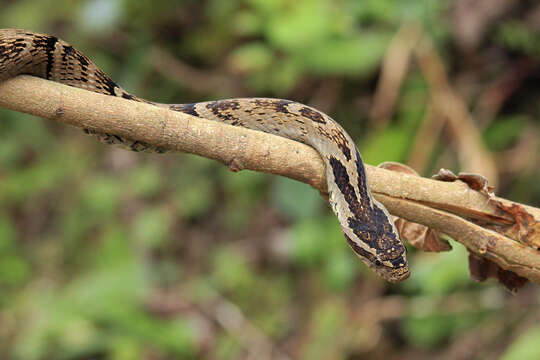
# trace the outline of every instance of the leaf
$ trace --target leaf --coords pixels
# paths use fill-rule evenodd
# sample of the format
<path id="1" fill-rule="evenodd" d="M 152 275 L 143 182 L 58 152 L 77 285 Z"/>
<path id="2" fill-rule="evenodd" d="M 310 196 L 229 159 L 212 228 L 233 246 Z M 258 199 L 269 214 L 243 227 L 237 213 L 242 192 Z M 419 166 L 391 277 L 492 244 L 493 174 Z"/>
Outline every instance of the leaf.
<path id="1" fill-rule="evenodd" d="M 462 246 L 454 246 L 452 252 L 443 252 L 435 254 L 423 253 L 416 256 L 411 266 L 414 270 L 411 275 L 410 279 L 402 285 L 408 289 L 414 289 L 423 294 L 445 294 L 452 291 L 461 285 L 466 284 L 470 284 L 469 275 L 465 259 L 467 256 L 467 250 Z"/>
<path id="2" fill-rule="evenodd" d="M 348 247 L 344 242 L 343 245 L 343 251 L 339 253 L 330 254 L 326 260 L 326 264 L 323 271 L 324 280 L 328 287 L 334 290 L 341 291 L 345 291 L 349 288 L 353 281 L 358 267 L 357 261 L 360 259 L 352 256 Z"/>
<path id="3" fill-rule="evenodd" d="M 156 247 L 165 242 L 171 234 L 171 227 L 172 221 L 170 212 L 163 208 L 148 208 L 139 213 L 134 223 L 134 234 L 139 241 L 143 244 L 150 247 Z"/>
<path id="4" fill-rule="evenodd" d="M 497 118 L 497 121 L 493 121 L 489 127 L 484 132 L 483 136 L 488 147 L 492 150 L 501 150 L 506 148 L 516 141 L 523 132 L 524 129 L 529 120 L 526 116 L 514 115 L 516 116 L 506 116 Z"/>
<path id="5" fill-rule="evenodd" d="M 328 11 L 326 1 L 299 1 L 295 4 L 288 7 L 277 16 L 272 17 L 267 27 L 267 33 L 270 43 L 274 45 L 280 49 L 294 52 L 299 49 L 311 47 L 319 43 L 327 36 L 329 29 L 329 21 L 328 17 L 323 15 Z"/>
<path id="6" fill-rule="evenodd" d="M 272 50 L 263 43 L 261 42 L 253 42 L 237 48 L 233 51 L 228 60 L 229 66 L 234 73 L 252 73 L 260 71 L 267 68 L 272 63 L 274 56 Z"/>
<path id="7" fill-rule="evenodd" d="M 408 148 L 411 137 L 407 131 L 405 131 L 400 127 L 391 127 L 382 132 L 379 133 L 360 145 L 362 149 L 362 157 L 365 162 L 371 164 L 376 164 L 388 161 L 402 161 Z"/>
<path id="8" fill-rule="evenodd" d="M 499 360 L 517 360 L 540 359 L 540 348 L 538 345 L 538 339 L 540 339 L 540 326 L 537 326 L 530 329 L 524 333 L 511 345 L 509 347 L 503 354 Z"/>
<path id="9" fill-rule="evenodd" d="M 332 254 L 341 252 L 346 245 L 338 223 L 333 215 L 322 218 L 310 218 L 302 220 L 295 225 L 290 234 L 293 238 L 292 249 L 292 256 L 299 264 L 310 265 L 319 264 L 327 259 Z"/>
<path id="10" fill-rule="evenodd" d="M 446 339 L 450 338 L 454 334 L 465 330 L 474 326 L 485 315 L 481 312 L 465 312 L 448 314 L 436 312 L 432 312 L 425 315 L 408 315 L 402 323 L 404 328 L 403 332 L 408 339 L 413 343 L 425 347 L 435 347 Z M 429 308 L 428 303 L 423 303 L 424 307 Z"/>
<path id="11" fill-rule="evenodd" d="M 304 65 L 306 69 L 318 74 L 346 74 L 363 75 L 371 72 L 378 67 L 390 40 L 390 34 L 382 33 L 366 33 L 352 38 L 344 39 L 329 39 L 322 41 L 311 47 L 303 50 L 296 54 L 296 58 Z"/>
<path id="12" fill-rule="evenodd" d="M 317 191 L 303 183 L 283 177 L 279 177 L 274 179 L 272 190 L 272 195 L 271 199 L 274 205 L 284 214 L 293 219 L 306 219 L 314 217 L 320 210 L 323 203 Z"/>

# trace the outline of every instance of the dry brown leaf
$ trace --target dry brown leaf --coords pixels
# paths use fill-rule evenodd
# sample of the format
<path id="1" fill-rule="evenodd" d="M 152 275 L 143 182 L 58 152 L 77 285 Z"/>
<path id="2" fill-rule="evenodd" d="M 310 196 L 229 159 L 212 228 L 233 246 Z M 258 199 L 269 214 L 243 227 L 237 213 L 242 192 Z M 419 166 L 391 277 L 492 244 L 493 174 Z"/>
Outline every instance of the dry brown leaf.
<path id="1" fill-rule="evenodd" d="M 513 293 L 515 293 L 526 284 L 528 280 L 510 271 L 502 269 L 499 265 L 485 258 L 477 256 L 477 255 L 469 251 L 469 267 L 471 279 L 479 282 L 483 282 L 490 278 L 496 279 L 508 290 Z"/>
<path id="2" fill-rule="evenodd" d="M 472 189 L 480 192 L 491 197 L 495 196 L 493 192 L 494 187 L 488 185 L 488 179 L 482 175 L 478 174 L 460 172 L 457 176 L 451 170 L 445 169 L 440 169 L 438 173 L 432 176 L 433 179 L 441 181 L 451 182 L 459 180 L 465 183 Z"/>
<path id="3" fill-rule="evenodd" d="M 415 247 L 423 251 L 430 252 L 435 252 L 450 251 L 452 248 L 450 244 L 445 240 L 441 238 L 440 233 L 435 229 L 431 229 L 423 225 L 405 220 L 398 217 L 392 216 L 401 238 L 405 240 Z M 420 176 L 415 170 L 404 164 L 393 162 L 385 162 L 378 165 L 378 167 L 393 171 L 400 172 L 416 176 Z"/>
<path id="4" fill-rule="evenodd" d="M 540 249 L 540 222 L 536 221 L 533 215 L 527 212 L 525 208 L 518 204 L 514 203 L 507 205 L 495 198 L 493 191 L 493 187 L 489 186 L 486 178 L 479 174 L 463 173 L 456 175 L 451 171 L 446 169 L 442 169 L 435 175 L 431 177 L 434 179 L 449 182 L 460 180 L 467 184 L 471 189 L 478 191 L 488 196 L 490 201 L 494 203 L 505 213 L 511 216 L 514 222 L 507 225 L 486 225 L 487 227 L 513 239 L 521 242 L 536 249 Z"/>
<path id="5" fill-rule="evenodd" d="M 536 221 L 533 215 L 529 213 L 521 206 L 514 203 L 508 206 L 500 201 L 494 200 L 499 207 L 515 219 L 515 224 L 506 227 L 505 232 L 506 236 L 510 236 L 515 239 L 536 249 L 540 249 L 540 222 Z"/>

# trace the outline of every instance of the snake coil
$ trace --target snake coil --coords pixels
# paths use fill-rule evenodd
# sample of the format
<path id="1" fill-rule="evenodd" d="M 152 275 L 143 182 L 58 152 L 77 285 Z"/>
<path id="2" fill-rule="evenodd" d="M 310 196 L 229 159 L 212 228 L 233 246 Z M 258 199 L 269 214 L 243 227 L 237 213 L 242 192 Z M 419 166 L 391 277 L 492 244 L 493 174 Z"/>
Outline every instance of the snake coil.
<path id="1" fill-rule="evenodd" d="M 359 152 L 354 142 L 338 123 L 325 114 L 311 107 L 288 100 L 261 98 L 241 98 L 185 104 L 168 105 L 150 102 L 155 105 L 186 113 L 198 117 L 265 132 L 284 137 L 310 145 L 317 150 L 325 164 L 330 204 L 339 221 L 346 240 L 363 262 L 380 276 L 390 282 L 398 282 L 407 278 L 409 274 L 405 247 L 400 241 L 398 233 L 386 209 L 372 197 L 367 182 L 364 166 Z M 130 94 L 115 83 L 87 57 L 67 43 L 53 36 L 15 29 L 0 29 L 0 82 L 21 74 L 32 75 L 95 92 L 124 98 L 133 101 L 147 101 Z M 117 135 L 91 132 L 106 144 L 121 145 L 135 151 L 151 151 L 164 152 L 160 148 L 131 139 L 122 138 Z"/>

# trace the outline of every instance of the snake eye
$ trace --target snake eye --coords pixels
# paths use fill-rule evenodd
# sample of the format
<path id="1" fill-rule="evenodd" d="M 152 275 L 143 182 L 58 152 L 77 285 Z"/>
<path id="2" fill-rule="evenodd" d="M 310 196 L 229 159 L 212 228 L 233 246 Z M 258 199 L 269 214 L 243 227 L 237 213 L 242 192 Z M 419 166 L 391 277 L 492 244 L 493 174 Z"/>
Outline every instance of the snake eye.
<path id="1" fill-rule="evenodd" d="M 381 262 L 377 259 L 376 261 L 375 259 L 375 264 L 376 266 L 380 266 L 381 264 Z"/>

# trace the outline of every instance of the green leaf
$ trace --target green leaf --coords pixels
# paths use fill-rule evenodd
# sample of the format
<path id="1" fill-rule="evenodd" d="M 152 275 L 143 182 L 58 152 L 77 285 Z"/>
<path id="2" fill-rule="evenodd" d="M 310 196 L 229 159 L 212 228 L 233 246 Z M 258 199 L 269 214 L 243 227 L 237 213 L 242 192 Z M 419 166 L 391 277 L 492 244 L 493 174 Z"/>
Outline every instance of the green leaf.
<path id="1" fill-rule="evenodd" d="M 507 148 L 512 143 L 517 140 L 522 133 L 529 120 L 526 116 L 515 115 L 513 116 L 501 117 L 494 121 L 488 129 L 484 133 L 484 138 L 490 149 L 497 151 Z"/>
<path id="2" fill-rule="evenodd" d="M 447 294 L 464 285 L 472 286 L 469 274 L 467 259 L 467 251 L 463 245 L 452 242 L 456 244 L 450 252 L 432 253 L 423 253 L 416 256 L 411 266 L 414 270 L 408 280 L 401 285 L 406 289 L 419 291 L 422 294 Z"/>
<path id="3" fill-rule="evenodd" d="M 236 252 L 234 248 L 224 246 L 217 249 L 213 255 L 213 264 L 214 266 L 213 277 L 216 283 L 221 288 L 228 290 L 235 291 L 252 288 L 252 284 L 256 281 L 255 277 L 245 258 Z"/>
<path id="4" fill-rule="evenodd" d="M 83 200 L 88 209 L 96 216 L 103 218 L 111 216 L 116 210 L 120 204 L 121 193 L 121 187 L 118 182 L 111 178 L 103 176 L 95 176 L 88 181 L 83 188 L 82 193 Z"/>
<path id="5" fill-rule="evenodd" d="M 322 304 L 318 304 L 314 313 L 310 326 L 311 341 L 306 344 L 303 354 L 302 359 L 319 360 L 340 358 L 339 353 L 339 347 L 343 339 L 336 338 L 336 334 L 340 334 L 347 325 L 347 315 L 345 311 L 345 305 L 338 301 L 327 301 Z"/>
<path id="6" fill-rule="evenodd" d="M 290 233 L 292 237 L 292 256 L 298 263 L 306 265 L 312 265 L 320 263 L 326 260 L 331 254 L 338 253 L 342 250 L 346 243 L 341 232 L 340 227 L 334 216 L 328 216 L 323 218 L 309 218 L 298 222 L 293 228 Z"/>
<path id="7" fill-rule="evenodd" d="M 480 312 L 469 312 L 446 314 L 437 312 L 433 312 L 425 315 L 409 315 L 403 320 L 402 325 L 404 328 L 403 332 L 408 339 L 414 344 L 424 347 L 435 347 L 453 335 L 475 326 L 484 314 Z M 428 308 L 427 304 L 423 305 Z"/>
<path id="8" fill-rule="evenodd" d="M 7 216 L 0 212 L 0 254 L 11 250 L 15 242 L 17 233 L 15 227 Z"/>
<path id="9" fill-rule="evenodd" d="M 325 14 L 328 10 L 328 4 L 324 1 L 298 1 L 287 8 L 277 16 L 273 17 L 269 23 L 267 31 L 268 37 L 270 42 L 279 48 L 284 50 L 295 51 L 302 48 L 311 47 L 321 42 L 327 36 L 329 29 L 329 19 Z"/>
<path id="10" fill-rule="evenodd" d="M 133 226 L 134 236 L 143 244 L 150 247 L 154 247 L 158 246 L 166 241 L 172 233 L 171 230 L 172 220 L 170 212 L 165 208 L 147 208 L 138 214 Z"/>
<path id="11" fill-rule="evenodd" d="M 536 326 L 531 328 L 524 333 L 511 345 L 509 347 L 503 354 L 499 360 L 533 360 L 540 359 L 540 348 L 538 345 L 538 341 L 540 338 L 540 326 Z"/>
<path id="12" fill-rule="evenodd" d="M 234 72 L 243 73 L 251 73 L 260 71 L 266 69 L 272 63 L 274 56 L 272 50 L 263 43 L 261 42 L 254 42 L 242 46 L 235 49 L 231 55 L 228 62 Z"/>
<path id="13" fill-rule="evenodd" d="M 499 27 L 497 34 L 498 40 L 510 48 L 524 52 L 528 54 L 540 55 L 540 40 L 537 33 L 531 30 L 525 23 L 521 23 L 517 21 L 508 21 Z"/>
<path id="14" fill-rule="evenodd" d="M 272 190 L 272 195 L 271 200 L 276 207 L 284 214 L 293 219 L 306 219 L 314 217 L 320 210 L 323 202 L 318 192 L 306 184 L 290 179 L 283 177 L 278 177 L 274 179 Z"/>
<path id="15" fill-rule="evenodd" d="M 402 161 L 410 144 L 411 137 L 409 133 L 400 127 L 391 127 L 373 136 L 365 142 L 361 144 L 362 151 L 361 152 L 363 160 L 367 163 L 375 165 L 387 161 Z"/>
<path id="16" fill-rule="evenodd" d="M 357 269 L 357 265 L 356 261 L 360 261 L 350 253 L 349 247 L 344 240 L 342 246 L 343 251 L 330 254 L 327 259 L 326 263 L 324 267 L 323 278 L 328 287 L 334 290 L 341 291 L 347 290 L 350 286 L 355 277 Z"/>
<path id="17" fill-rule="evenodd" d="M 128 180 L 135 196 L 150 196 L 154 195 L 161 189 L 163 180 L 161 174 L 156 166 L 141 166 L 136 168 L 131 172 L 129 174 Z"/>
<path id="18" fill-rule="evenodd" d="M 311 47 L 301 51 L 296 56 L 297 60 L 301 62 L 306 69 L 318 74 L 348 74 L 361 75 L 369 73 L 378 67 L 388 45 L 390 38 L 390 33 L 366 33 L 349 39 L 329 39 L 322 41 Z"/>

